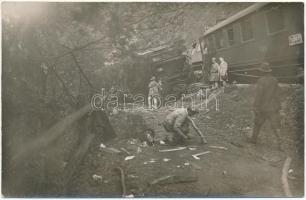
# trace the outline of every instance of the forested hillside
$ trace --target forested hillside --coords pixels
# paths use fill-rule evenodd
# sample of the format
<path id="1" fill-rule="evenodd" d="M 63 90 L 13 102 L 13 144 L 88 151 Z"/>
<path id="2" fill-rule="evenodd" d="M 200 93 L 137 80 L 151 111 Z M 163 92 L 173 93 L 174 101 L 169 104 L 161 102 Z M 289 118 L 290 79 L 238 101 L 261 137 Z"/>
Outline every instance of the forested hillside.
<path id="1" fill-rule="evenodd" d="M 139 83 L 132 80 L 135 72 L 142 71 L 135 66 L 141 61 L 134 53 L 151 47 L 183 40 L 183 45 L 187 48 L 203 34 L 205 28 L 214 25 L 217 20 L 225 18 L 250 5 L 250 3 L 123 3 L 13 3 L 7 2 L 2 5 L 3 33 L 3 90 L 3 104 L 20 110 L 17 104 L 23 108 L 30 108 L 34 105 L 25 106 L 24 103 L 31 103 L 41 107 L 51 104 L 54 108 L 66 104 L 72 105 L 76 103 L 79 97 L 87 97 L 91 95 L 93 91 L 99 90 L 103 87 L 108 89 L 112 86 L 133 90 Z"/>
<path id="2" fill-rule="evenodd" d="M 89 103 L 92 95 L 101 92 L 102 87 L 108 90 L 112 87 L 133 93 L 146 91 L 150 76 L 145 69 L 150 63 L 138 56 L 137 52 L 164 44 L 172 44 L 179 43 L 183 50 L 187 48 L 203 34 L 205 28 L 212 26 L 219 20 L 223 19 L 252 4 L 250 3 L 154 3 L 150 2 L 140 3 L 75 3 L 63 2 L 59 3 L 51 2 L 47 3 L 35 2 L 3 2 L 2 7 L 2 114 L 3 168 L 5 181 L 11 169 L 9 165 L 10 159 L 17 153 L 25 151 L 23 146 L 40 136 L 53 125 L 64 117 Z M 36 177 L 29 172 L 30 179 L 13 176 L 7 179 L 14 180 L 31 180 Z M 33 162 L 21 169 L 34 169 L 31 165 L 40 166 L 40 164 Z M 28 191 L 21 192 L 27 194 L 37 194 L 33 188 L 28 187 Z M 38 186 L 42 180 L 34 180 Z M 82 128 L 81 124 L 73 128 Z M 65 142 L 62 137 L 59 142 Z M 139 77 L 145 77 L 145 81 Z M 69 142 L 73 141 L 71 136 Z"/>

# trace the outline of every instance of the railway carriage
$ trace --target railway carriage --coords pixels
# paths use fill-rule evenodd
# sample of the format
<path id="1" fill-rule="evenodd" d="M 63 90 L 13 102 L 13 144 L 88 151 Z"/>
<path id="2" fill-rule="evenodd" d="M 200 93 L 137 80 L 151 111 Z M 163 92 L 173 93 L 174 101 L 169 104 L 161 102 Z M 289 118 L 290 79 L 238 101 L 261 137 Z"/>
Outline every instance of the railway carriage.
<path id="1" fill-rule="evenodd" d="M 303 80 L 304 60 L 304 8 L 303 3 L 256 3 L 249 7 L 219 23 L 207 30 L 199 40 L 201 48 L 202 58 L 205 74 L 209 74 L 212 57 L 223 57 L 229 66 L 229 75 L 230 81 L 247 82 L 255 82 L 261 75 L 257 69 L 262 62 L 269 62 L 273 70 L 274 75 L 282 82 L 289 82 Z"/>

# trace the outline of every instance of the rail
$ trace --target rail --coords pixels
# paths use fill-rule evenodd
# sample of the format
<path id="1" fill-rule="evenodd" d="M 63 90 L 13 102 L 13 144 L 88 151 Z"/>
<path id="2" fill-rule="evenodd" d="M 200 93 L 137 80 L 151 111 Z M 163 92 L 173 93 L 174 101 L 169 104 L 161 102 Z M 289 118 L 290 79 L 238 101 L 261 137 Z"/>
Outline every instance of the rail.
<path id="1" fill-rule="evenodd" d="M 296 78 L 303 77 L 303 75 L 299 75 L 295 76 L 276 76 L 276 78 L 287 79 L 291 79 Z M 240 76 L 248 77 L 259 78 L 263 76 L 250 75 L 244 74 L 235 73 L 232 73 L 230 74 Z"/>
<path id="2" fill-rule="evenodd" d="M 286 65 L 272 66 L 269 67 L 273 68 L 277 68 L 288 67 L 299 66 L 303 66 L 303 64 L 301 63 L 297 64 Z M 256 70 L 259 68 L 257 67 L 252 67 L 254 68 L 243 69 L 228 71 L 231 72 L 242 72 Z"/>

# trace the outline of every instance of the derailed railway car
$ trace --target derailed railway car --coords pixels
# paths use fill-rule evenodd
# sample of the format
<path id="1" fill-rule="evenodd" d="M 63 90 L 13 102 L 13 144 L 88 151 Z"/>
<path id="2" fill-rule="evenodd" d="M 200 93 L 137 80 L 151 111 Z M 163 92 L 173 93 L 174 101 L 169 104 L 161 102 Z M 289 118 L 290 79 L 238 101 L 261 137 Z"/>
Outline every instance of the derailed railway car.
<path id="1" fill-rule="evenodd" d="M 303 80 L 304 68 L 304 8 L 303 3 L 269 3 L 256 3 L 208 29 L 200 39 L 201 49 L 205 74 L 208 78 L 211 64 L 211 58 L 214 57 L 218 58 L 223 57 L 229 66 L 228 73 L 230 81 L 236 81 L 246 83 L 255 82 L 261 75 L 257 69 L 262 62 L 269 62 L 273 70 L 273 74 L 282 82 L 295 82 Z"/>
<path id="2" fill-rule="evenodd" d="M 155 76 L 158 80 L 162 81 L 162 94 L 172 94 L 178 97 L 183 93 L 185 93 L 187 87 L 189 70 L 190 68 L 186 59 L 186 56 L 182 54 L 185 50 L 182 41 L 177 41 L 176 43 L 164 45 L 159 46 L 154 48 L 148 49 L 142 52 L 139 52 L 138 55 L 146 57 L 147 61 L 150 66 L 150 72 L 151 76 Z"/>

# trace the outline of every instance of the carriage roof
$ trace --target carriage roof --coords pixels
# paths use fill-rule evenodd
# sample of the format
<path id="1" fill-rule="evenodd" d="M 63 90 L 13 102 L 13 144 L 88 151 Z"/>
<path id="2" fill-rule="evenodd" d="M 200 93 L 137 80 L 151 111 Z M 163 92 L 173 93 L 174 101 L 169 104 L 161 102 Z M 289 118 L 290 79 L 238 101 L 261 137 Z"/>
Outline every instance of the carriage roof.
<path id="1" fill-rule="evenodd" d="M 268 2 L 263 2 L 265 3 L 256 3 L 253 5 L 241 11 L 225 20 L 217 24 L 209 29 L 205 32 L 203 37 L 204 37 L 227 25 L 236 21 L 245 16 L 254 12 L 268 4 Z"/>

